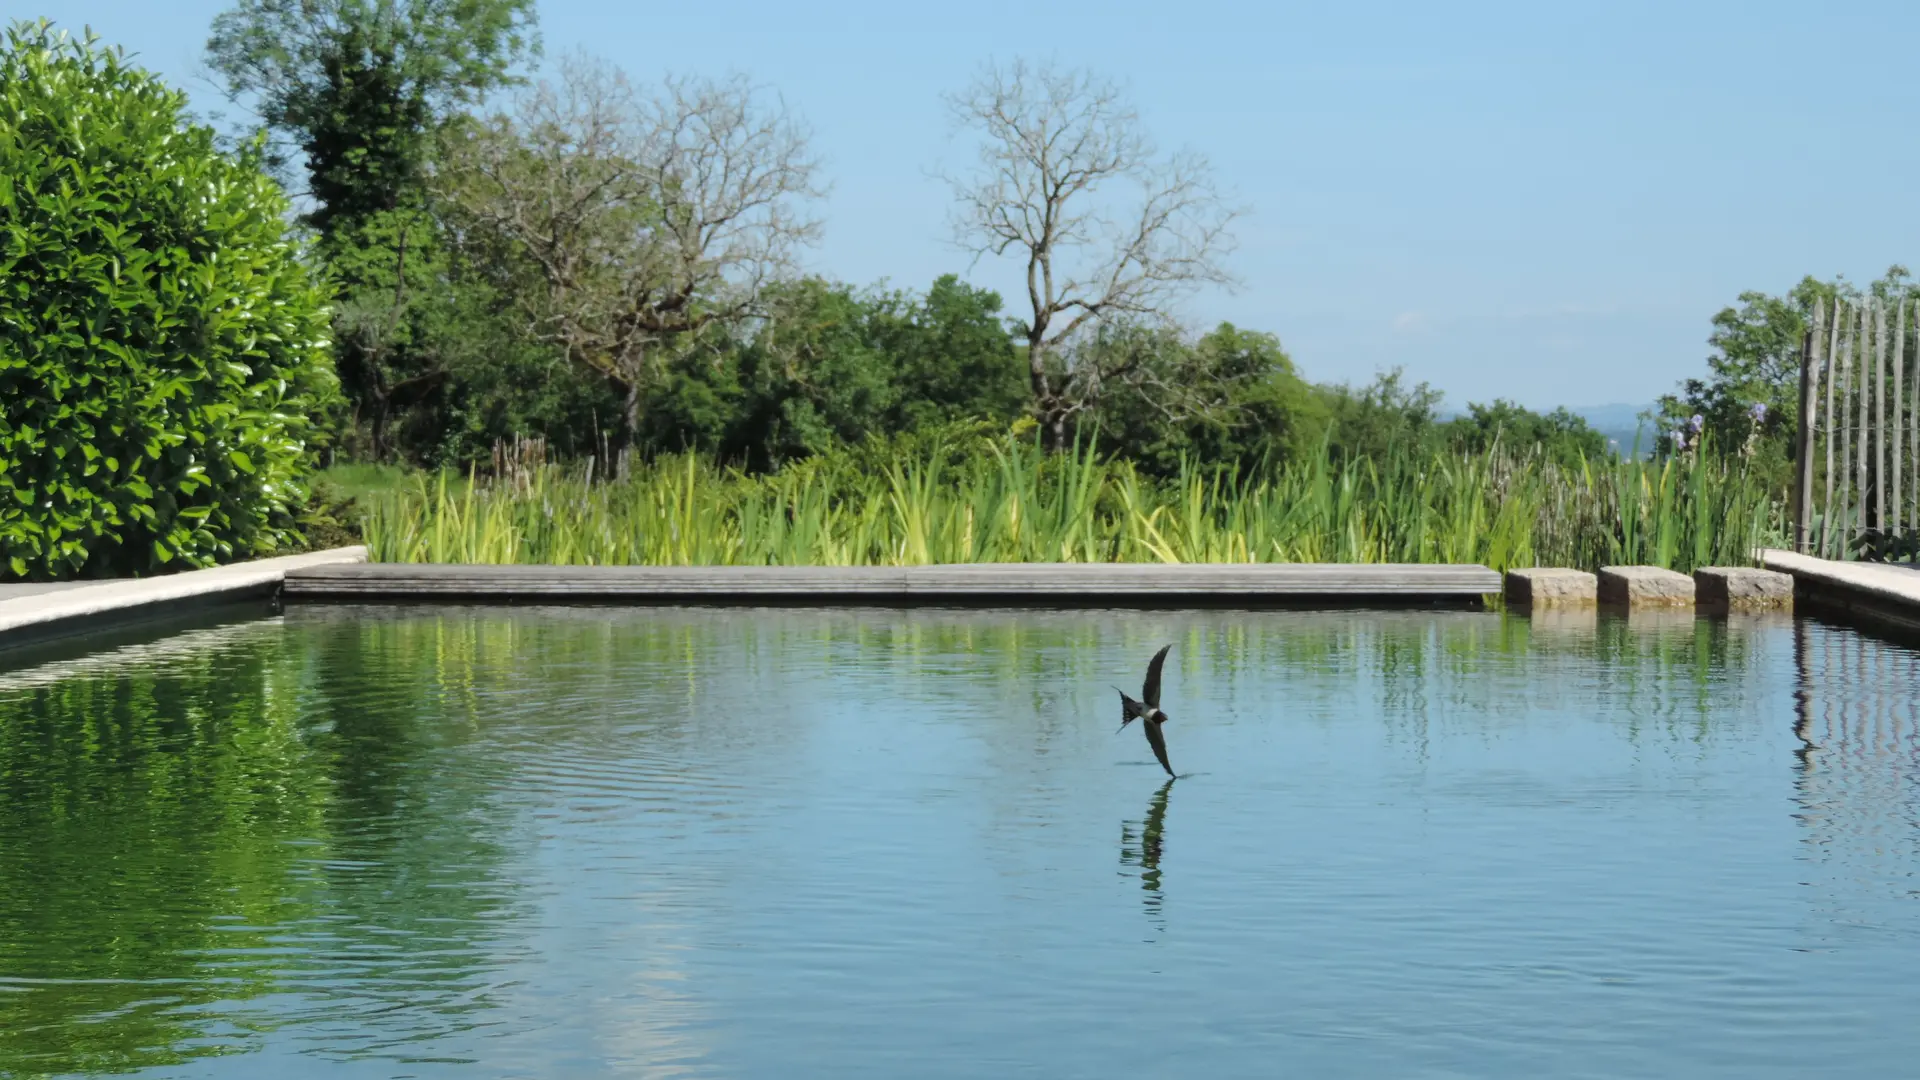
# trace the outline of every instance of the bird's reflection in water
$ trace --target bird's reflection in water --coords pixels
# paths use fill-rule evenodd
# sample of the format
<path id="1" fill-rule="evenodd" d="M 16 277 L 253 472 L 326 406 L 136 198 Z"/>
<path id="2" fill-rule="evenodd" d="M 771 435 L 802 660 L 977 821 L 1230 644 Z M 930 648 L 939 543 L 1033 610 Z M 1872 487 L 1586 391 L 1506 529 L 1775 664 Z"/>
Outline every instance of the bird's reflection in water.
<path id="1" fill-rule="evenodd" d="M 1139 866 L 1141 873 L 1141 885 L 1146 894 L 1143 903 L 1145 911 L 1158 930 L 1164 931 L 1162 877 L 1159 864 L 1163 851 L 1164 822 L 1169 796 L 1174 780 L 1170 778 L 1156 792 L 1151 801 L 1144 821 L 1140 823 L 1122 822 L 1121 862 L 1123 866 Z"/>

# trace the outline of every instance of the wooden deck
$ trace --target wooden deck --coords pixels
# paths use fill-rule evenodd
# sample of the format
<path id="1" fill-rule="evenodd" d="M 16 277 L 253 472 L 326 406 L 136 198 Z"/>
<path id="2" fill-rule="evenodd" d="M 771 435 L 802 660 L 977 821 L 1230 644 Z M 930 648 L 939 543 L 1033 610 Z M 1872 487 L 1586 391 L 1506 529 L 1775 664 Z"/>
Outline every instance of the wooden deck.
<path id="1" fill-rule="evenodd" d="M 783 566 L 611 567 L 365 563 L 304 569 L 287 574 L 281 590 L 285 602 L 451 602 L 501 604 L 657 604 L 690 605 L 907 606 L 1204 607 L 1432 605 L 1475 606 L 1502 587 L 1498 573 L 1480 565 L 1329 564 L 964 564 L 905 567 L 797 567 Z"/>

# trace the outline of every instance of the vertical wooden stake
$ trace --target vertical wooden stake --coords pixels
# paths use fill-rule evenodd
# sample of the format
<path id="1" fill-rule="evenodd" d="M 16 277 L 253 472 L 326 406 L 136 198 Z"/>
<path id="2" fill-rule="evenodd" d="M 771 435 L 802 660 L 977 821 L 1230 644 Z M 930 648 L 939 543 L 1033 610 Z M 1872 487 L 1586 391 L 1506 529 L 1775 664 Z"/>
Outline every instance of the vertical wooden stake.
<path id="1" fill-rule="evenodd" d="M 1892 513 L 1889 526 L 1897 532 L 1902 531 L 1906 516 L 1902 478 L 1904 467 L 1902 451 L 1904 426 L 1902 412 L 1904 401 L 1902 369 L 1904 361 L 1906 298 L 1900 297 L 1896 311 L 1893 345 L 1891 412 L 1892 419 L 1891 490 Z"/>
<path id="2" fill-rule="evenodd" d="M 1832 302 L 1832 317 L 1829 324 L 1829 341 L 1826 353 L 1825 382 L 1824 450 L 1825 454 L 1824 497 L 1818 554 L 1825 558 L 1830 550 L 1833 531 L 1835 471 L 1834 423 L 1835 419 L 1835 385 L 1838 380 L 1838 364 L 1842 310 L 1840 299 L 1836 297 Z"/>
<path id="3" fill-rule="evenodd" d="M 1871 345 L 1871 300 L 1864 300 L 1855 307 L 1854 318 L 1855 327 L 1853 347 L 1849 362 L 1849 374 L 1852 402 L 1850 408 L 1852 427 L 1848 446 L 1851 475 L 1848 522 L 1842 542 L 1845 552 L 1858 532 L 1867 525 L 1866 503 L 1868 442 L 1867 413 L 1869 404 L 1867 363 Z"/>
<path id="4" fill-rule="evenodd" d="M 1887 315 L 1885 304 L 1874 304 L 1875 342 L 1874 358 L 1875 374 L 1873 393 L 1875 405 L 1873 423 L 1874 450 L 1871 473 L 1874 498 L 1873 527 L 1878 530 L 1886 529 L 1888 490 L 1887 461 L 1887 405 L 1886 401 Z"/>
<path id="5" fill-rule="evenodd" d="M 1804 554 L 1809 551 L 1814 470 L 1813 442 L 1815 427 L 1819 364 L 1823 358 L 1825 306 L 1822 302 L 1815 305 L 1812 325 L 1803 342 L 1798 401 L 1798 457 L 1793 496 L 1794 518 L 1794 551 Z"/>

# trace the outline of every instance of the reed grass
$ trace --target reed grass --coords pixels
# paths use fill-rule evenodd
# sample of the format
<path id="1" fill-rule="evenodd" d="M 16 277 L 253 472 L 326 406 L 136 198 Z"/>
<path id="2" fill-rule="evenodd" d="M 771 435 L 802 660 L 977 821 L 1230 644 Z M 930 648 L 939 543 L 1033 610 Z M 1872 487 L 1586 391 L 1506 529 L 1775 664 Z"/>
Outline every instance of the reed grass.
<path id="1" fill-rule="evenodd" d="M 1327 455 L 1309 457 L 1250 480 L 1191 466 L 1169 481 L 1147 478 L 1126 461 L 1104 460 L 1088 450 L 1052 456 L 1020 440 L 1003 436 L 869 446 L 802 461 L 770 474 L 750 475 L 690 456 L 659 459 L 617 482 L 594 477 L 592 462 L 569 467 L 539 465 L 496 480 L 450 474 L 416 478 L 365 499 L 364 534 L 376 561 L 601 565 L 623 564 L 892 565 L 975 562 L 1344 562 L 1479 563 L 1494 567 L 1650 564 L 1686 571 L 1702 565 L 1748 565 L 1755 547 L 1780 541 L 1785 520 L 1784 501 L 1746 471 L 1741 460 L 1695 456 L 1646 461 L 1611 459 L 1564 467 L 1527 453 L 1441 454 L 1338 465 Z"/>

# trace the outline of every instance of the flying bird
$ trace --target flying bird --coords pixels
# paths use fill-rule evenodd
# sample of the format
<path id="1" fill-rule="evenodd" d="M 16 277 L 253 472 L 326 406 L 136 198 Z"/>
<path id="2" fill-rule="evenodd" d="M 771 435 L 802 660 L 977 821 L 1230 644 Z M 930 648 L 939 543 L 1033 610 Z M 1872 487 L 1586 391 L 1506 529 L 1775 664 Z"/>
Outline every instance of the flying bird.
<path id="1" fill-rule="evenodd" d="M 1175 775 L 1169 765 L 1162 725 L 1170 718 L 1159 708 L 1162 670 L 1166 655 L 1172 646 L 1170 644 L 1161 648 L 1150 661 L 1142 692 L 1143 701 L 1136 701 L 1117 689 L 1123 702 L 1123 719 L 1119 732 L 1135 719 L 1142 720 L 1147 739 L 1157 759 L 1170 777 Z"/>

